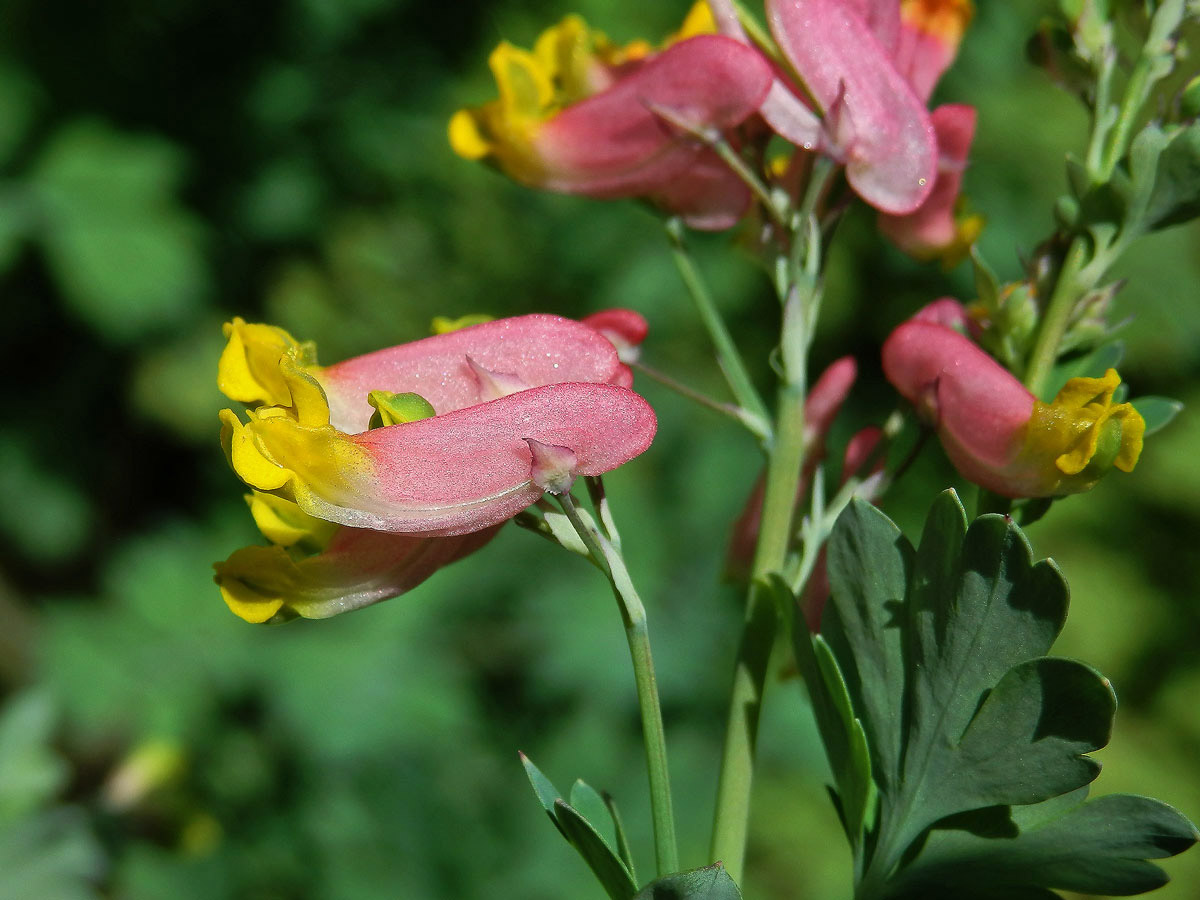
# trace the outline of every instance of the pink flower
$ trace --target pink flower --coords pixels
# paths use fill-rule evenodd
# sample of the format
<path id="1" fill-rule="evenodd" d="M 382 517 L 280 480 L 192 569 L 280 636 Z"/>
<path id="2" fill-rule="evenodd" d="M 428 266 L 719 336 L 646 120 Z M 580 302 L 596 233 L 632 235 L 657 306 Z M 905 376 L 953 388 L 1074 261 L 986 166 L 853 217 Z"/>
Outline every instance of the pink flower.
<path id="1" fill-rule="evenodd" d="M 1101 378 L 1071 378 L 1050 404 L 1038 400 L 1006 369 L 959 331 L 931 321 L 909 321 L 897 327 L 883 346 L 883 369 L 891 384 L 917 408 L 918 415 L 935 428 L 947 456 L 964 477 L 996 493 L 1012 498 L 1057 496 L 1087 490 L 1111 467 L 1131 472 L 1141 453 L 1145 422 L 1129 403 L 1113 403 L 1113 394 L 1121 379 L 1112 368 Z"/>
<path id="2" fill-rule="evenodd" d="M 939 151 L 934 126 L 926 107 L 933 84 L 953 58 L 971 9 L 965 0 L 765 0 L 770 31 L 790 71 L 779 71 L 759 112 L 777 133 L 803 149 L 826 153 L 844 164 L 848 182 L 863 199 L 884 213 L 903 216 L 916 211 L 932 192 L 938 172 Z M 732 0 L 710 0 L 721 32 L 747 42 Z"/>
<path id="3" fill-rule="evenodd" d="M 532 53 L 502 42 L 489 60 L 501 96 L 479 108 L 458 110 L 448 126 L 451 145 L 461 157 L 491 162 L 515 180 L 532 187 L 599 198 L 644 197 L 680 215 L 696 228 L 719 229 L 734 225 L 750 203 L 749 191 L 692 132 L 711 129 L 719 132 L 735 128 L 755 112 L 772 82 L 769 67 L 755 51 L 727 38 L 703 32 L 711 29 L 706 10 L 700 9 L 660 52 L 643 42 L 618 48 L 574 15 L 541 34 Z"/>
<path id="4" fill-rule="evenodd" d="M 474 534 L 498 525 L 551 490 L 564 490 L 574 476 L 603 474 L 642 453 L 653 438 L 657 422 L 649 405 L 626 387 L 630 376 L 612 344 L 593 328 L 565 319 L 537 315 L 484 323 L 324 367 L 317 365 L 314 346 L 297 342 L 282 329 L 236 321 L 226 327 L 229 343 L 219 365 L 219 384 L 231 398 L 262 405 L 241 418 L 231 410 L 222 411 L 222 440 L 234 470 L 250 488 L 255 519 L 275 547 L 241 550 L 218 568 L 218 580 L 232 609 L 253 621 L 265 621 L 286 606 L 292 615 L 326 615 L 391 596 L 420 582 L 439 566 L 468 553 L 487 540 Z"/>

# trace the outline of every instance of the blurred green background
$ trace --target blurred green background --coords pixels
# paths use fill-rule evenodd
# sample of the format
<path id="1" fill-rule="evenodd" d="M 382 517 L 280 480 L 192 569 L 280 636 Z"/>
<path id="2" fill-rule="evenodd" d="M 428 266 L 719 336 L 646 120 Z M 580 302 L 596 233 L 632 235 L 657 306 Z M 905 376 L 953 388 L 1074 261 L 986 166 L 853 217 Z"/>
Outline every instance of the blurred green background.
<path id="1" fill-rule="evenodd" d="M 217 444 L 215 367 L 228 317 L 270 321 L 318 342 L 325 362 L 426 335 L 432 315 L 544 311 L 576 316 L 617 304 L 638 308 L 652 322 L 646 361 L 716 394 L 722 387 L 653 215 L 635 205 L 535 194 L 450 155 L 443 132 L 452 110 L 493 96 L 485 55 L 501 37 L 527 46 L 542 27 L 575 10 L 619 40 L 667 34 L 686 8 L 621 0 L 442 5 L 395 0 L 120 0 L 110 3 L 10 0 L 0 6 L 0 341 L 13 389 L 0 414 L 0 889 L 1 900 L 292 898 L 602 898 L 583 865 L 545 820 L 516 760 L 522 749 L 564 790 L 577 776 L 616 795 L 649 876 L 649 824 L 635 697 L 619 620 L 605 586 L 586 564 L 515 529 L 405 597 L 335 620 L 253 628 L 229 614 L 211 580 L 211 562 L 258 538 Z M 1073 612 L 1058 650 L 1091 661 L 1113 680 L 1123 705 L 1097 790 L 1149 792 L 1199 818 L 1200 560 L 1200 420 L 1188 412 L 1150 443 L 1138 470 L 1060 504 L 1030 532 L 1038 554 L 1057 557 L 1073 587 Z M 728 530 L 760 465 L 752 442 L 725 421 L 644 383 L 662 424 L 645 457 L 607 480 L 649 611 L 665 711 L 685 864 L 704 863 L 739 603 L 735 588 L 716 585 Z M 1023 44 L 1050 3 L 985 4 L 939 97 L 980 106 L 980 130 L 965 188 L 989 222 L 981 247 L 1008 279 L 1052 226 L 1052 202 L 1063 187 L 1062 155 L 1084 142 L 1084 112 L 1023 59 Z M 786 678 L 770 688 L 755 801 L 747 897 L 848 898 L 848 856 L 823 788 L 824 765 L 800 685 Z M 864 373 L 837 434 L 882 417 L 894 402 L 878 374 L 877 348 L 890 327 L 936 295 L 972 296 L 970 270 L 917 267 L 881 242 L 863 210 L 846 220 L 832 261 L 817 365 L 854 352 Z M 1200 408 L 1200 230 L 1178 228 L 1142 242 L 1124 265 L 1118 316 L 1130 316 L 1124 376 L 1139 394 L 1169 394 Z M 777 310 L 754 263 L 720 236 L 696 239 L 700 260 L 762 384 Z M 952 473 L 935 450 L 898 487 L 886 506 L 910 533 Z M 1160 897 L 1196 897 L 1200 853 L 1167 862 L 1176 880 Z"/>

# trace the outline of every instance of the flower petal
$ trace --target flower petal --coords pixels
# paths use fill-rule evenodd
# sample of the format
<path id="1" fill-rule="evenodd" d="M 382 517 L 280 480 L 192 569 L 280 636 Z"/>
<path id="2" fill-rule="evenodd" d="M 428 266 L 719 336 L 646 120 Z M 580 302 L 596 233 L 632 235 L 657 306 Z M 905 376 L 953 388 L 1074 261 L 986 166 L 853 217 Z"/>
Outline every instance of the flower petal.
<path id="1" fill-rule="evenodd" d="M 889 53 L 860 14 L 840 0 L 766 0 L 769 25 L 778 44 L 828 118 L 827 126 L 844 160 L 849 184 L 869 203 L 882 211 L 900 214 L 916 209 L 932 189 L 937 157 L 933 129 L 924 106 L 892 64 Z"/>
<path id="2" fill-rule="evenodd" d="M 594 475 L 610 471 L 647 449 L 657 428 L 654 412 L 639 395 L 616 385 L 574 383 L 543 386 L 423 420 L 347 436 L 330 426 L 306 426 L 287 415 L 252 415 L 244 425 L 226 410 L 224 439 L 236 471 L 252 488 L 277 492 L 295 501 L 307 514 L 343 525 L 385 531 L 439 535 L 462 534 L 502 522 L 535 501 L 543 494 L 532 478 L 532 458 L 526 438 L 569 449 L 576 455 L 578 475 Z"/>
<path id="3" fill-rule="evenodd" d="M 978 228 L 971 225 L 961 228 L 955 213 L 963 175 L 976 126 L 976 112 L 973 106 L 949 103 L 932 111 L 931 118 L 937 137 L 939 156 L 939 165 L 933 190 L 917 210 L 904 216 L 880 214 L 879 229 L 902 250 L 915 258 L 925 260 L 941 256 L 948 264 L 956 262 L 966 253 L 978 233 Z"/>
<path id="4" fill-rule="evenodd" d="M 534 140 L 545 170 L 536 187 L 598 197 L 634 196 L 656 192 L 686 171 L 703 146 L 694 137 L 670 125 L 658 109 L 698 130 L 708 128 L 723 130 L 738 125 L 757 110 L 772 83 L 770 68 L 757 52 L 738 42 L 719 35 L 699 35 L 676 44 L 639 66 L 634 73 L 618 80 L 611 88 L 566 108 L 539 128 Z"/>
<path id="5" fill-rule="evenodd" d="M 488 398 L 467 357 L 489 372 L 503 373 L 530 387 L 563 382 L 608 382 L 624 378 L 623 367 L 613 346 L 594 330 L 577 321 L 549 315 L 535 314 L 483 323 L 359 356 L 323 369 L 319 378 L 328 396 L 333 425 L 350 433 L 366 430 L 372 411 L 366 396 L 372 390 L 420 394 L 441 414 L 469 406 Z"/>
<path id="6" fill-rule="evenodd" d="M 927 104 L 937 82 L 955 58 L 965 30 L 974 14 L 972 0 L 904 0 L 898 7 L 901 20 L 899 38 L 895 46 L 894 60 L 897 69 L 909 82 L 918 98 Z"/>
<path id="7" fill-rule="evenodd" d="M 362 529 L 339 528 L 323 552 L 296 560 L 280 546 L 250 546 L 235 551 L 228 559 L 215 565 L 215 579 L 230 610 L 248 622 L 263 623 L 280 616 L 298 615 L 307 618 L 325 618 L 400 595 L 416 587 L 438 569 L 480 548 L 496 534 L 498 526 L 465 535 L 453 537 L 429 537 L 391 534 Z"/>

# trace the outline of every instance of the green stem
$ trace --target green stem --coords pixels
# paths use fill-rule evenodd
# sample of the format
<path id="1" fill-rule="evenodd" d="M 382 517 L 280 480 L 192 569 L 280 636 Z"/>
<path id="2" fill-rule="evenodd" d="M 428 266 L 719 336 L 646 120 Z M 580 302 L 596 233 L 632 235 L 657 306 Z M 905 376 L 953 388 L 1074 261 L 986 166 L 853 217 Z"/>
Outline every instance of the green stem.
<path id="1" fill-rule="evenodd" d="M 641 716 L 648 770 L 657 870 L 660 876 L 677 871 L 679 867 L 665 738 L 660 703 L 651 652 L 645 608 L 633 584 L 621 553 L 612 544 L 583 521 L 568 492 L 558 498 L 569 520 L 610 582 L 620 609 L 632 661 Z"/>
<path id="2" fill-rule="evenodd" d="M 1099 174 L 1099 183 L 1108 183 L 1117 164 L 1125 154 L 1135 122 L 1157 79 L 1153 78 L 1151 65 L 1144 53 L 1137 61 L 1126 86 L 1120 110 L 1113 129 L 1107 152 L 1103 157 Z"/>
<path id="3" fill-rule="evenodd" d="M 738 649 L 717 796 L 710 855 L 713 860 L 720 860 L 736 882 L 741 879 L 748 828 L 750 799 L 759 718 L 765 684 L 779 619 L 773 600 L 763 581 L 768 574 L 783 570 L 792 534 L 792 521 L 803 456 L 804 406 L 803 385 L 783 385 L 778 394 L 778 427 L 769 458 L 764 497 L 764 507 L 754 561 L 742 636 Z"/>
<path id="4" fill-rule="evenodd" d="M 1079 284 L 1080 275 L 1087 262 L 1089 241 L 1083 235 L 1073 239 L 1056 280 L 1054 290 L 1040 322 L 1034 347 L 1029 355 L 1024 384 L 1035 396 L 1040 397 L 1057 358 L 1059 347 L 1069 324 L 1071 315 L 1076 304 L 1086 291 L 1087 287 Z"/>
<path id="5" fill-rule="evenodd" d="M 765 405 L 754 387 L 740 355 L 686 246 L 682 222 L 675 217 L 666 222 L 666 229 L 677 268 L 715 347 L 720 367 L 735 398 L 740 406 L 768 428 L 769 419 Z"/>
<path id="6" fill-rule="evenodd" d="M 764 440 L 768 435 L 769 429 L 764 428 L 764 421 L 735 405 L 718 401 L 680 382 L 660 371 L 646 365 L 640 361 L 629 363 L 632 368 L 686 398 L 716 412 L 734 419 L 751 431 L 759 440 Z"/>

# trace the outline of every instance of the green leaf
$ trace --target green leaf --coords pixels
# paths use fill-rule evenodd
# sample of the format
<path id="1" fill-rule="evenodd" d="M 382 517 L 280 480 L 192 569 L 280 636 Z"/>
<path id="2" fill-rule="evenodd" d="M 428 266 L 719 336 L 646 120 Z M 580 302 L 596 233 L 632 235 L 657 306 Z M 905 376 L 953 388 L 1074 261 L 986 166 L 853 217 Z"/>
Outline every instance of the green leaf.
<path id="1" fill-rule="evenodd" d="M 570 790 L 569 804 L 590 824 L 609 846 L 615 846 L 617 842 L 611 814 L 602 796 L 594 789 L 578 778 Z"/>
<path id="2" fill-rule="evenodd" d="M 737 885 L 725 870 L 720 862 L 713 865 L 667 876 L 656 880 L 638 892 L 634 900 L 742 900 L 742 895 Z"/>
<path id="3" fill-rule="evenodd" d="M 1170 126 L 1165 129 L 1157 123 L 1149 123 L 1133 141 L 1130 154 L 1131 199 L 1127 219 L 1127 227 L 1131 234 L 1139 234 L 1183 223 L 1200 215 L 1200 122 L 1193 122 L 1186 127 Z"/>
<path id="4" fill-rule="evenodd" d="M 0 719 L 0 824 L 13 821 L 50 802 L 64 785 L 69 776 L 66 765 L 49 747 L 55 720 L 53 705 L 47 693 L 28 691 L 9 700 Z"/>
<path id="5" fill-rule="evenodd" d="M 197 309 L 208 287 L 208 273 L 202 252 L 200 223 L 176 199 L 184 161 L 177 147 L 161 139 L 123 134 L 100 122 L 74 122 L 52 136 L 30 180 L 45 224 L 39 236 L 52 270 L 74 312 L 108 339 L 126 341 L 184 320 Z"/>
<path id="6" fill-rule="evenodd" d="M 1167 882 L 1165 872 L 1146 860 L 1170 857 L 1188 849 L 1198 838 L 1195 827 L 1180 813 L 1159 801 L 1133 795 L 1110 795 L 1085 803 L 1086 787 L 1048 802 L 1022 807 L 996 807 L 949 819 L 934 828 L 919 855 L 895 880 L 889 898 L 959 896 L 982 883 L 1010 897 L 1052 896 L 1045 889 L 1069 890 L 1089 894 L 1126 896 L 1151 890 Z"/>
<path id="7" fill-rule="evenodd" d="M 1132 404 L 1145 421 L 1146 428 L 1145 435 L 1151 435 L 1166 427 L 1184 409 L 1184 404 L 1180 401 L 1165 397 L 1157 396 L 1145 396 L 1133 400 Z"/>
<path id="8" fill-rule="evenodd" d="M 576 810 L 561 799 L 555 802 L 555 814 L 562 830 L 584 859 L 612 900 L 630 900 L 638 890 L 627 867 L 591 824 Z"/>
<path id="9" fill-rule="evenodd" d="M 855 709 L 859 715 L 870 746 L 872 769 L 882 791 L 896 787 L 900 754 L 904 684 L 904 667 L 901 626 L 913 550 L 892 521 L 868 502 L 855 497 L 839 517 L 829 540 L 827 557 L 831 583 L 835 585 L 822 629 L 834 653 Z"/>
<path id="10" fill-rule="evenodd" d="M 613 822 L 618 854 L 628 869 L 633 880 L 636 884 L 638 880 L 630 846 L 619 810 L 613 798 L 606 791 L 602 796 Z"/>
<path id="11" fill-rule="evenodd" d="M 630 900 L 637 888 L 631 870 L 588 819 L 578 810 L 564 800 L 550 781 L 523 753 L 520 758 L 539 801 L 563 837 L 578 851 L 612 900 Z M 607 806 L 597 793 L 581 781 L 577 781 L 572 790 L 572 800 L 577 799 L 591 810 L 597 821 L 612 823 Z"/>
<path id="12" fill-rule="evenodd" d="M 1046 657 L 1026 661 L 1009 670 L 987 697 L 953 753 L 946 758 L 926 796 L 927 815 L 939 805 L 952 813 L 991 805 L 1036 803 L 1088 784 L 1100 773 L 1099 763 L 1083 755 L 1106 746 L 1117 701 L 1107 680 L 1091 668 L 1074 660 Z"/>
<path id="13" fill-rule="evenodd" d="M 793 635 L 797 663 L 805 682 L 833 776 L 841 819 L 851 845 L 857 847 L 861 841 L 874 795 L 869 748 L 861 720 L 855 716 L 848 688 L 832 650 L 823 638 L 810 632 L 803 614 L 786 584 L 776 576 L 772 580 L 771 589 L 778 594 L 785 593 L 796 613 Z"/>
<path id="14" fill-rule="evenodd" d="M 570 842 L 570 838 L 560 823 L 556 814 L 555 804 L 560 799 L 561 795 L 550 781 L 524 753 L 519 753 L 519 757 L 539 801 L 559 832 Z"/>
<path id="15" fill-rule="evenodd" d="M 1108 681 L 1083 663 L 1045 656 L 1066 620 L 1068 587 L 1052 561 L 1037 561 L 1021 530 L 1003 515 L 984 515 L 967 527 L 964 510 L 952 491 L 935 500 L 916 552 L 881 512 L 861 502 L 850 506 L 839 520 L 829 546 L 832 616 L 827 616 L 823 635 L 836 652 L 836 667 L 821 667 L 821 643 L 813 642 L 810 661 L 801 642 L 797 645 L 802 669 L 818 669 L 827 722 L 820 726 L 830 754 L 854 755 L 847 723 L 853 722 L 831 676 L 841 671 L 853 712 L 862 719 L 879 794 L 878 823 L 863 870 L 861 898 L 889 896 L 888 879 L 932 825 L 950 816 L 990 807 L 1035 804 L 1082 787 L 1095 778 L 1100 766 L 1085 755 L 1103 746 L 1109 738 L 1116 701 Z M 845 762 L 834 777 L 849 779 Z M 1022 896 L 1006 891 L 996 896 Z"/>
<path id="16" fill-rule="evenodd" d="M 965 516 L 952 493 L 940 496 L 927 521 L 914 571 L 907 678 L 910 714 L 903 767 L 905 791 L 896 804 L 906 811 L 899 842 L 906 845 L 928 826 L 947 815 L 998 803 L 1035 802 L 1078 787 L 1094 778 L 1099 766 L 1078 756 L 1106 742 L 1115 701 L 1106 682 L 1088 668 L 1069 661 L 1043 659 L 1066 620 L 1068 587 L 1051 561 L 1033 562 L 1031 549 L 1020 530 L 1003 516 L 982 516 L 964 532 Z M 1060 735 L 1081 740 L 1055 740 Z"/>

